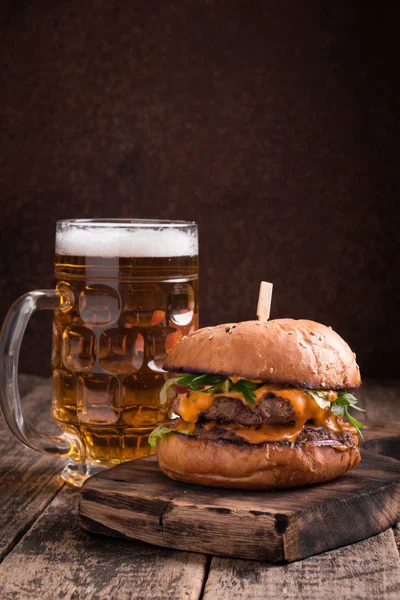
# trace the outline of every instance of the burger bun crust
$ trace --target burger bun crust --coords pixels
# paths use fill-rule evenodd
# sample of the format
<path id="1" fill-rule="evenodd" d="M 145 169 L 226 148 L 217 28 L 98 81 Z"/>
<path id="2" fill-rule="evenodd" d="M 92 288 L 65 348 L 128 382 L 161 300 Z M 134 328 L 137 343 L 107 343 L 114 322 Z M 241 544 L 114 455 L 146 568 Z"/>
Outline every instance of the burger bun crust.
<path id="1" fill-rule="evenodd" d="M 360 454 L 357 447 L 352 447 L 344 451 L 335 450 L 332 446 L 320 446 L 312 444 L 266 443 L 258 445 L 220 440 L 205 440 L 172 431 L 166 439 L 160 439 L 157 443 L 157 455 L 160 468 L 170 478 L 188 483 L 213 487 L 258 490 L 270 490 L 284 488 L 296 488 L 333 480 L 357 465 L 360 460 Z"/>

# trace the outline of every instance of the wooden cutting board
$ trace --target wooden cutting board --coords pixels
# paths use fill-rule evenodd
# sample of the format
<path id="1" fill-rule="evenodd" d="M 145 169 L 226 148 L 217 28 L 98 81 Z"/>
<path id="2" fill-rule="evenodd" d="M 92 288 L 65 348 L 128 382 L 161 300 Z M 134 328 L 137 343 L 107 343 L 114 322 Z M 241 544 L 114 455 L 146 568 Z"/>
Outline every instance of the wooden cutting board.
<path id="1" fill-rule="evenodd" d="M 172 481 L 161 472 L 154 457 L 128 462 L 104 471 L 88 479 L 80 490 L 80 514 L 82 527 L 92 532 L 119 537 L 136 539 L 160 546 L 225 556 L 268 561 L 293 561 L 365 539 L 386 529 L 400 520 L 400 461 L 363 450 L 361 463 L 353 470 L 333 482 L 301 489 L 272 492 L 262 492 L 209 488 Z"/>

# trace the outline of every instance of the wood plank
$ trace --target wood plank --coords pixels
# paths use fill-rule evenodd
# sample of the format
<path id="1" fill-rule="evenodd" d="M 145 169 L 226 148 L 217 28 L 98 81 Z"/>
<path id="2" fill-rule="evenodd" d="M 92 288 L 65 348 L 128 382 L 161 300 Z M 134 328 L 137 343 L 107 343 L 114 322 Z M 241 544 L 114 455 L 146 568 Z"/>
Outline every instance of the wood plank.
<path id="1" fill-rule="evenodd" d="M 285 600 L 297 600 L 301 599 L 324 600 L 332 597 L 336 600 L 374 600 L 378 599 L 397 600 L 400 596 L 400 563 L 392 529 L 386 532 L 358 543 L 288 565 L 270 565 L 265 563 L 216 557 L 212 559 L 210 571 L 205 587 L 204 600 L 247 600 L 255 600 L 267 598 Z"/>
<path id="2" fill-rule="evenodd" d="M 32 528 L 0 565 L 0 599 L 17 598 L 21 600 L 52 600 L 56 597 L 66 599 L 124 600 L 140 598 L 193 600 L 199 598 L 206 572 L 207 557 L 199 554 L 166 550 L 136 542 L 114 539 L 88 534 L 79 527 L 77 511 L 77 491 L 66 486 L 45 511 Z"/>
<path id="3" fill-rule="evenodd" d="M 62 487 L 63 483 L 59 475 L 62 468 L 62 460 L 38 454 L 24 447 L 6 428 L 4 422 L 0 419 L 0 561 L 18 541 Z M 54 427 L 49 416 L 50 410 L 51 384 L 48 379 L 31 376 L 21 376 L 21 393 L 24 394 L 23 401 L 28 416 L 36 425 L 40 425 L 42 430 L 47 432 Z"/>
<path id="4" fill-rule="evenodd" d="M 363 433 L 363 438 L 359 438 L 360 446 L 364 446 L 365 442 L 379 438 L 386 437 L 396 437 L 400 436 L 400 421 L 389 421 L 383 424 L 373 423 L 366 421 L 366 424 L 362 431 Z"/>
<path id="5" fill-rule="evenodd" d="M 161 472 L 154 457 L 129 462 L 100 473 L 86 481 L 80 492 L 80 510 L 83 526 L 91 531 L 135 539 L 166 547 L 243 558 L 273 561 L 293 561 L 357 541 L 380 532 L 396 523 L 400 516 L 400 462 L 364 451 L 361 463 L 353 470 L 332 482 L 306 488 L 290 490 L 279 490 L 274 493 L 212 488 L 187 484 L 170 479 Z"/>

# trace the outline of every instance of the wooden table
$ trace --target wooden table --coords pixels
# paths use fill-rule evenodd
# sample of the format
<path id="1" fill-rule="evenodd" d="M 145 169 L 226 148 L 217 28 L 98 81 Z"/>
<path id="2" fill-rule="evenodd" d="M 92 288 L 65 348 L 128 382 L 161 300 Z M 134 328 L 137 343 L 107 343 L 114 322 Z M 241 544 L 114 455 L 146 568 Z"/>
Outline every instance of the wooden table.
<path id="1" fill-rule="evenodd" d="M 77 490 L 64 485 L 59 475 L 61 468 L 61 460 L 37 454 L 22 447 L 0 423 L 0 561 L 0 600 L 113 599 L 123 600 L 138 598 L 153 600 L 170 599 L 258 599 L 265 598 L 358 600 L 400 599 L 400 526 L 358 543 L 288 565 L 273 565 L 265 563 L 215 557 L 154 547 L 139 543 L 88 534 L 80 528 L 77 517 Z M 368 439 L 374 437 L 375 424 L 387 423 L 387 435 L 400 435 L 400 382 L 368 381 L 357 395 L 368 412 L 369 429 L 365 434 Z M 47 379 L 31 376 L 21 376 L 21 383 L 26 411 L 48 431 L 51 422 L 48 415 L 51 384 Z"/>

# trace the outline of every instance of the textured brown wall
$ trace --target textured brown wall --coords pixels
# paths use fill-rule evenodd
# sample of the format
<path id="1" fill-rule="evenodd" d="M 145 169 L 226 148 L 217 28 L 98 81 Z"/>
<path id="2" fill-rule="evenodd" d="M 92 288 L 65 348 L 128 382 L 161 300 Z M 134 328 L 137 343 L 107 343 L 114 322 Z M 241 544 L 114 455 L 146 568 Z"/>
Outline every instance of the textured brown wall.
<path id="1" fill-rule="evenodd" d="M 1 145 L 1 229 L 0 318 L 15 297 L 33 288 L 51 286 L 55 220 L 62 218 L 85 217 L 132 217 L 193 219 L 199 223 L 201 251 L 201 324 L 254 317 L 259 281 L 264 279 L 275 282 L 272 316 L 308 317 L 331 325 L 350 342 L 357 354 L 364 375 L 391 376 L 398 374 L 399 170 L 398 45 L 396 3 L 340 0 L 334 2 L 178 0 L 39 1 L 29 2 L 10 0 L 2 3 L 0 42 L 2 78 L 0 87 Z M 49 319 L 41 316 L 30 326 L 21 368 L 26 371 L 48 373 Z"/>

